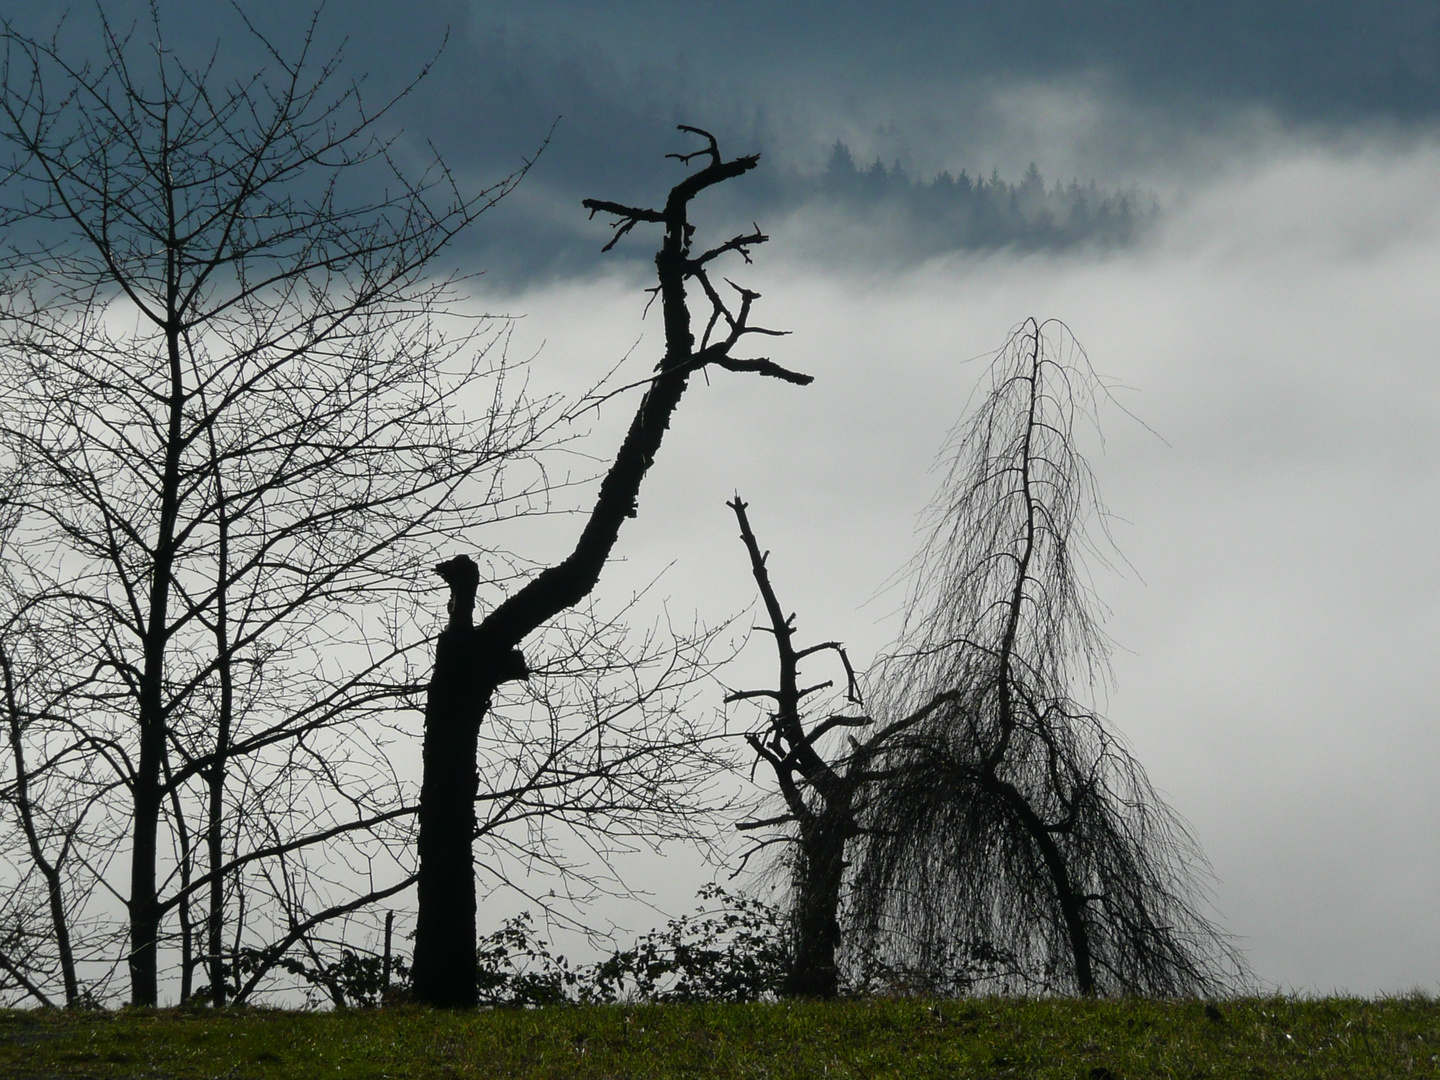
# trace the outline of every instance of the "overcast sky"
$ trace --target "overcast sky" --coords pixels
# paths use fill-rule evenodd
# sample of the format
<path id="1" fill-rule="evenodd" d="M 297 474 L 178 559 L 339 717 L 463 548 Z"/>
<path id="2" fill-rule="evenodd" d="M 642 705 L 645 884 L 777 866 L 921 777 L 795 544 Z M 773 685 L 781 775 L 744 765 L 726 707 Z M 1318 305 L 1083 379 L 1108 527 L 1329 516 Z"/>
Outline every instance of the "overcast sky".
<path id="1" fill-rule="evenodd" d="M 1440 103 L 1440 11 L 1431 4 L 894 4 L 737 5 L 625 5 L 626 17 L 590 4 L 476 5 L 468 23 L 479 67 L 473 96 L 499 144 L 564 113 L 534 186 L 544 193 L 658 197 L 677 119 L 715 126 L 736 151 L 761 148 L 773 169 L 818 169 L 834 139 L 927 176 L 942 169 L 1018 173 L 1031 160 L 1047 175 L 1147 185 L 1167 204 L 1163 222 L 1129 250 L 1038 255 L 963 252 L 897 266 L 860 225 L 817 213 L 764 222 L 776 238 L 746 281 L 763 291 L 766 323 L 794 330 L 774 354 L 818 378 L 810 389 L 723 378 L 684 407 L 622 546 L 637 576 L 674 559 L 665 591 L 713 619 L 751 596 L 724 498 L 742 491 L 804 635 L 845 638 L 862 661 L 889 642 L 897 596 L 876 593 L 916 548 L 915 521 L 939 478 L 928 470 L 992 352 L 1024 316 L 1064 318 L 1131 410 L 1164 440 L 1113 410 L 1093 462 L 1134 575 L 1097 577 L 1119 650 L 1108 713 L 1207 848 L 1218 878 L 1216 906 L 1264 981 L 1307 991 L 1440 989 L 1440 664 L 1440 580 L 1432 553 L 1440 515 L 1440 160 L 1432 123 Z M 536 288 L 508 302 L 566 380 L 626 352 L 644 327 L 633 371 L 653 361 L 659 327 L 641 324 L 639 280 L 588 277 Z"/>
<path id="2" fill-rule="evenodd" d="M 1132 574 L 1096 573 L 1117 648 L 1108 712 L 1160 788 L 1192 825 L 1217 872 L 1216 908 L 1266 983 L 1311 992 L 1440 989 L 1440 576 L 1433 553 L 1440 512 L 1440 6 L 1424 1 L 1211 0 L 828 3 L 601 3 L 333 0 L 319 21 L 325 44 L 347 35 L 348 71 L 368 73 L 375 95 L 394 91 L 449 39 L 431 75 L 402 106 L 406 147 L 434 144 L 471 181 L 502 176 L 555 131 L 529 178 L 455 255 L 484 275 L 473 305 L 522 315 L 514 350 L 535 358 L 536 384 L 574 392 L 638 346 L 620 376 L 641 377 L 660 351 L 658 320 L 641 322 L 645 263 L 655 240 L 638 230 L 623 242 L 633 257 L 597 258 L 607 233 L 578 208 L 580 196 L 657 201 L 676 175 L 677 121 L 714 128 L 728 153 L 763 151 L 762 173 L 717 200 L 717 222 L 779 206 L 767 184 L 820 171 L 835 140 L 927 179 L 942 170 L 1017 178 L 1032 160 L 1046 176 L 1154 192 L 1161 216 L 1131 244 L 1028 253 L 1003 247 L 935 253 L 877 241 L 877 225 L 828 207 L 792 206 L 759 223 L 775 238 L 737 278 L 761 290 L 764 322 L 794 331 L 771 354 L 817 377 L 811 388 L 717 375 L 684 403 L 604 586 L 618 595 L 667 563 L 669 605 L 715 620 L 748 604 L 753 593 L 725 499 L 740 490 L 804 637 L 845 639 L 861 663 L 889 643 L 897 595 L 878 592 L 916 549 L 915 523 L 939 478 L 929 470 L 993 351 L 1026 316 L 1063 318 L 1143 426 L 1113 409 L 1091 459 Z M 183 48 L 235 29 L 218 3 L 165 8 L 167 30 Z M 268 1 L 241 5 L 285 49 L 301 32 L 289 6 Z M 692 882 L 670 871 L 653 885 L 663 902 L 684 907 Z M 11 14 L 33 31 L 65 6 L 30 4 Z M 600 456 L 629 406 L 613 405 L 593 434 Z"/>

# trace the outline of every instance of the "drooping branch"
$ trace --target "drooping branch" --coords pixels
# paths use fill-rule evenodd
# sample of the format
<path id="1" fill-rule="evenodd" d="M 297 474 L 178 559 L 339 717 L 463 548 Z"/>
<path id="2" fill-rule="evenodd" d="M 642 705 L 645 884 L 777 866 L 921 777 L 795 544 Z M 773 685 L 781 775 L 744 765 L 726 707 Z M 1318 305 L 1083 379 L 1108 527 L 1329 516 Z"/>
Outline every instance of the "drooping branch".
<path id="1" fill-rule="evenodd" d="M 884 775 L 863 815 L 863 846 L 855 883 L 855 930 L 870 959 L 901 967 L 937 989 L 985 984 L 994 989 L 1175 995 L 1218 991 L 1243 980 L 1243 965 L 1225 937 L 1200 911 L 1206 865 L 1194 840 L 1099 714 L 1078 702 L 1104 674 L 1106 647 L 1077 556 L 1091 547 L 1086 527 L 1105 520 L 1074 428 L 1105 392 L 1079 347 L 1060 324 L 1026 320 L 995 357 L 990 392 L 954 436 L 952 465 L 932 509 L 932 533 L 918 560 L 902 641 L 879 672 L 880 712 L 905 717 L 876 764 Z M 916 722 L 915 704 L 928 699 L 937 704 Z"/>

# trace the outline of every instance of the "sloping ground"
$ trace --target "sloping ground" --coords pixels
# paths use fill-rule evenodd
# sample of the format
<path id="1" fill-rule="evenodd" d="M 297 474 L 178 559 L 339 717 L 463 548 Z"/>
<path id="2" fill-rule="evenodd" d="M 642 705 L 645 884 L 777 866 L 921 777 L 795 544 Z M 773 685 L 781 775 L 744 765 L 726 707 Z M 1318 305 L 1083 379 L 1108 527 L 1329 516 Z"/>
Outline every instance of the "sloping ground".
<path id="1" fill-rule="evenodd" d="M 1392 999 L 1244 999 L 1208 1007 L 1201 1002 L 1037 1000 L 866 1001 L 819 1004 L 616 1006 L 450 1014 L 407 1009 L 347 1013 L 131 1011 L 110 1014 L 0 1013 L 0 1076 L 8 1078 L 363 1078 L 456 1077 L 672 1078 L 903 1077 L 907 1080 L 1008 1077 L 1102 1080 L 1130 1078 L 1357 1078 L 1440 1077 L 1440 1001 L 1418 995 Z"/>

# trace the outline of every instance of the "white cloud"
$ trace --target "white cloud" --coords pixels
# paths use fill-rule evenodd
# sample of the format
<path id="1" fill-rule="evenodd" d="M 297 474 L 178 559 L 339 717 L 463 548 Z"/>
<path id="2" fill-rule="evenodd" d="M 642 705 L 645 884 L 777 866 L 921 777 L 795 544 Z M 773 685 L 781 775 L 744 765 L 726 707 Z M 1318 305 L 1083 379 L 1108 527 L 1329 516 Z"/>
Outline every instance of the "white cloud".
<path id="1" fill-rule="evenodd" d="M 887 642 L 898 591 L 865 604 L 915 549 L 914 523 L 937 478 L 927 470 L 985 366 L 972 358 L 999 347 L 1009 328 L 1028 315 L 1065 319 L 1100 370 L 1125 385 L 1116 396 L 1166 441 L 1112 409 L 1092 458 L 1120 546 L 1144 581 L 1096 572 L 1118 645 L 1109 711 L 1159 785 L 1194 826 L 1220 877 L 1217 905 L 1266 980 L 1303 989 L 1373 992 L 1436 985 L 1440 939 L 1433 903 L 1440 892 L 1440 676 L 1440 575 L 1432 554 L 1440 513 L 1440 151 L 1428 145 L 1408 150 L 1287 148 L 1196 192 L 1148 248 L 1102 257 L 963 257 L 870 277 L 859 249 L 842 272 L 788 261 L 781 243 L 735 275 L 766 293 L 757 310 L 794 336 L 767 343 L 776 359 L 817 375 L 806 390 L 717 372 L 685 402 L 619 547 L 626 560 L 601 587 L 624 591 L 673 559 L 665 590 L 676 607 L 719 618 L 753 595 L 725 499 L 737 489 L 747 498 L 784 602 L 798 613 L 802 637 L 847 639 L 861 663 Z M 570 386 L 626 352 L 639 332 L 644 295 L 604 280 L 525 295 L 509 305 L 531 313 L 520 335 L 551 338 L 537 370 Z M 654 313 L 628 370 L 641 374 L 659 352 Z M 598 454 L 631 406 L 611 403 Z M 753 670 L 762 677 L 769 662 L 758 640 Z"/>

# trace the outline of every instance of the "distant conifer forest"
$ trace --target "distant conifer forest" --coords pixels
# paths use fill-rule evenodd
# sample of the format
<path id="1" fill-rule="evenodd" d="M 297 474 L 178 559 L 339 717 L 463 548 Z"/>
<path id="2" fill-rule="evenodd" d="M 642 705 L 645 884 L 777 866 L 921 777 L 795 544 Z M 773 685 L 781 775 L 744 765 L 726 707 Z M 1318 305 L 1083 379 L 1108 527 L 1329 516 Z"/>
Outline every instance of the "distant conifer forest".
<path id="1" fill-rule="evenodd" d="M 952 253 L 1014 251 L 1040 253 L 1117 250 L 1139 241 L 1164 213 L 1158 196 L 1135 185 L 1105 189 L 1092 179 L 1048 180 L 1033 162 L 1016 183 L 1004 178 L 998 168 L 921 177 L 897 161 L 860 165 L 848 144 L 836 140 L 818 169 L 777 168 L 732 191 L 715 192 L 712 202 L 719 233 L 764 221 L 778 229 L 788 217 L 800 218 L 787 243 L 790 253 L 827 262 L 837 258 L 854 265 L 892 267 Z M 527 204 L 522 197 L 513 214 L 497 216 L 473 238 L 475 257 L 495 274 L 488 281 L 497 288 L 522 288 L 537 280 L 593 273 L 601 263 L 605 237 L 603 223 L 562 221 L 550 211 L 577 196 L 562 179 L 560 186 Z M 649 262 L 639 249 L 614 249 L 604 254 L 605 266 Z M 667 160 L 664 176 L 673 180 L 676 163 Z"/>
<path id="2" fill-rule="evenodd" d="M 1014 247 L 1027 250 L 1057 250 L 1080 246 L 1117 247 L 1132 243 L 1160 214 L 1158 199 L 1135 188 L 1104 190 L 1093 180 L 1083 184 L 1077 179 L 1049 183 L 1032 162 L 1018 182 L 1007 182 L 995 168 L 988 178 L 961 170 L 958 177 L 945 170 L 929 180 L 913 177 L 898 163 L 887 166 L 878 158 L 867 166 L 858 166 L 847 144 L 834 142 L 824 171 L 806 178 L 796 178 L 793 198 L 829 202 L 850 215 L 882 215 L 904 234 L 907 248 L 918 246 L 922 253 Z"/>

